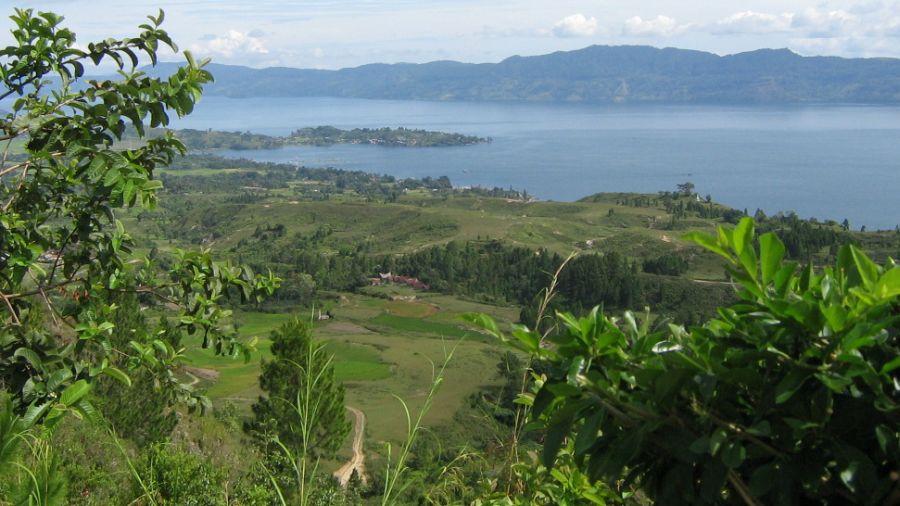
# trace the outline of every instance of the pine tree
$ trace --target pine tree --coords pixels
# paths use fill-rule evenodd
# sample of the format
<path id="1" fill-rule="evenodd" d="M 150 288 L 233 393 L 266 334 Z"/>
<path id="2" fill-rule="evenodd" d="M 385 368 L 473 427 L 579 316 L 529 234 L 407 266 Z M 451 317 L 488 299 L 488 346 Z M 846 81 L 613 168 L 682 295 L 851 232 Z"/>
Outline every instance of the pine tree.
<path id="1" fill-rule="evenodd" d="M 346 416 L 343 385 L 335 382 L 331 355 L 325 350 L 323 345 L 313 340 L 310 327 L 299 319 L 293 319 L 272 332 L 272 361 L 263 361 L 259 387 L 266 393 L 251 407 L 255 418 L 244 428 L 266 446 L 275 436 L 295 454 L 316 457 L 327 456 L 338 450 L 350 431 L 351 425 Z"/>

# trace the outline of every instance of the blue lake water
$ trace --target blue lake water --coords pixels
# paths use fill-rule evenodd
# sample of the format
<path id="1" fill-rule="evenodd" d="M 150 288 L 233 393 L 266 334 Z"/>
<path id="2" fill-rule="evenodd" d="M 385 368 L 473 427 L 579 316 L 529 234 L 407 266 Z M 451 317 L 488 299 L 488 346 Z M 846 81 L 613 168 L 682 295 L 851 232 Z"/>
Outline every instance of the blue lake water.
<path id="1" fill-rule="evenodd" d="M 205 96 L 192 115 L 176 122 L 176 127 L 253 132 L 280 135 L 305 126 L 330 125 L 343 128 L 395 126 L 457 132 L 494 138 L 491 144 L 440 148 L 404 148 L 361 145 L 299 146 L 273 150 L 218 152 L 225 156 L 353 169 L 404 177 L 449 176 L 454 184 L 521 188 L 542 199 L 573 200 L 598 192 L 671 190 L 684 181 L 693 181 L 698 192 L 739 209 L 762 209 L 767 213 L 794 211 L 801 216 L 850 221 L 853 227 L 894 228 L 900 221 L 900 107 L 823 106 L 763 108 L 676 106 L 607 107 L 566 104 L 524 104 L 394 101 L 318 98 L 268 98 L 234 99 Z"/>

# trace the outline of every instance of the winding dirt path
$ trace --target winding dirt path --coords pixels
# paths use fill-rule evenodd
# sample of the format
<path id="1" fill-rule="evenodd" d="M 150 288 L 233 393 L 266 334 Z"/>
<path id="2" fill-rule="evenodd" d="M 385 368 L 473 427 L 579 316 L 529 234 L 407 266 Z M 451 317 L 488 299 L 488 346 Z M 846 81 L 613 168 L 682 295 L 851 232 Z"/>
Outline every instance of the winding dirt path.
<path id="1" fill-rule="evenodd" d="M 365 456 L 363 450 L 363 441 L 365 425 L 365 414 L 360 410 L 350 406 L 346 406 L 347 410 L 351 411 L 355 417 L 354 432 L 354 436 L 352 446 L 353 455 L 351 459 L 337 470 L 334 474 L 335 477 L 343 487 L 346 487 L 355 469 L 364 485 L 367 480 L 365 473 Z"/>
<path id="2" fill-rule="evenodd" d="M 187 366 L 189 367 L 183 367 L 183 372 L 192 379 L 188 386 L 196 386 L 202 379 L 207 380 L 214 381 L 219 378 L 220 373 L 213 369 L 200 368 Z"/>

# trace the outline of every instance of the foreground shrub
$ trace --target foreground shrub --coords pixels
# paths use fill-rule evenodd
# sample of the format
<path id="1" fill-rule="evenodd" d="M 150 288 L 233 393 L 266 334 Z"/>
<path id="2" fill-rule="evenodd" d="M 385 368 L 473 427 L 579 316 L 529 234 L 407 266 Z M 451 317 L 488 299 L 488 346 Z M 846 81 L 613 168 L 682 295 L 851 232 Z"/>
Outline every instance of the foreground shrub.
<path id="1" fill-rule="evenodd" d="M 226 474 L 224 470 L 215 467 L 197 455 L 176 448 L 170 445 L 159 444 L 151 447 L 147 452 L 138 473 L 145 489 L 145 496 L 149 495 L 153 500 L 147 503 L 162 505 L 197 506 L 219 506 L 225 504 L 225 486 Z"/>
<path id="2" fill-rule="evenodd" d="M 596 308 L 584 318 L 558 313 L 560 332 L 547 338 L 520 326 L 512 331 L 512 342 L 547 363 L 552 371 L 536 379 L 535 392 L 519 399 L 530 407 L 531 427 L 544 431 L 543 465 L 553 467 L 564 444 L 573 445 L 576 465 L 592 480 L 636 486 L 658 504 L 896 504 L 900 499 L 898 480 L 900 417 L 900 344 L 900 268 L 893 264 L 878 266 L 853 246 L 843 247 L 834 265 L 820 270 L 784 261 L 785 246 L 771 233 L 756 238 L 752 220 L 744 218 L 734 230 L 720 229 L 716 237 L 694 234 L 690 238 L 726 259 L 741 301 L 719 311 L 719 317 L 689 330 L 675 325 L 651 330 L 649 314 L 641 322 L 630 312 L 619 318 L 602 315 Z M 476 316 L 482 327 L 507 340 L 489 318 Z"/>

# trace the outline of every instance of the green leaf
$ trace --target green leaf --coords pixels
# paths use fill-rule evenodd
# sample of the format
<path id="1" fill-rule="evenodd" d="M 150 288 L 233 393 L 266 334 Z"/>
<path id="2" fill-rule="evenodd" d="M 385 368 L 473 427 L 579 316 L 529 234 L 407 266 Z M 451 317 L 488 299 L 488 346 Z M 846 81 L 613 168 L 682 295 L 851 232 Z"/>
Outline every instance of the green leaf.
<path id="1" fill-rule="evenodd" d="M 775 275 L 774 281 L 776 290 L 779 295 L 784 296 L 788 288 L 790 288 L 790 282 L 793 278 L 793 274 L 795 273 L 798 266 L 797 262 L 787 262 L 779 269 Z"/>
<path id="2" fill-rule="evenodd" d="M 34 369 L 40 370 L 43 366 L 43 362 L 38 354 L 33 350 L 29 348 L 22 347 L 17 349 L 12 356 L 24 358 Z"/>
<path id="3" fill-rule="evenodd" d="M 710 450 L 710 438 L 707 436 L 702 436 L 694 441 L 689 447 L 689 451 L 696 454 L 700 455 L 707 454 Z"/>
<path id="4" fill-rule="evenodd" d="M 773 489 L 778 480 L 779 470 L 775 464 L 767 464 L 757 468 L 750 477 L 749 488 L 751 495 L 757 498 L 761 497 Z"/>
<path id="5" fill-rule="evenodd" d="M 867 490 L 871 490 L 876 481 L 877 472 L 876 467 L 872 461 L 866 453 L 855 447 L 850 445 L 840 445 L 835 448 L 834 452 L 837 462 L 837 467 L 841 480 L 849 490 L 854 492 Z"/>
<path id="6" fill-rule="evenodd" d="M 892 372 L 900 367 L 900 356 L 893 359 L 887 363 L 883 365 L 879 373 L 883 375 L 888 375 Z"/>
<path id="7" fill-rule="evenodd" d="M 889 452 L 889 447 L 892 443 L 895 438 L 892 432 L 887 426 L 883 425 L 878 425 L 875 429 L 876 438 L 878 442 L 880 448 L 883 453 L 888 454 Z"/>
<path id="8" fill-rule="evenodd" d="M 107 171 L 104 177 L 104 185 L 111 188 L 116 186 L 123 180 L 121 172 L 118 169 L 114 167 L 110 167 Z"/>
<path id="9" fill-rule="evenodd" d="M 825 317 L 832 330 L 836 332 L 840 332 L 844 329 L 847 318 L 847 311 L 841 306 L 837 305 L 831 306 L 827 306 L 822 302 L 820 302 L 820 310 Z"/>
<path id="10" fill-rule="evenodd" d="M 547 407 L 549 407 L 556 398 L 546 385 L 538 391 L 535 397 L 533 405 L 533 412 L 536 417 L 541 415 Z"/>
<path id="11" fill-rule="evenodd" d="M 774 233 L 771 232 L 761 235 L 759 239 L 760 245 L 760 254 L 762 277 L 763 284 L 768 284 L 773 281 L 780 267 L 785 254 L 785 247 L 781 240 Z"/>
<path id="12" fill-rule="evenodd" d="M 719 451 L 722 445 L 727 439 L 727 434 L 724 429 L 721 428 L 714 431 L 712 435 L 709 439 L 709 451 L 710 455 L 716 455 Z"/>
<path id="13" fill-rule="evenodd" d="M 571 334 L 576 335 L 581 335 L 581 323 L 578 318 L 570 313 L 557 312 L 556 315 L 557 319 L 561 321 L 567 328 Z"/>
<path id="14" fill-rule="evenodd" d="M 30 427 L 46 413 L 48 409 L 52 406 L 52 402 L 47 401 L 41 404 L 34 404 L 30 405 L 21 419 L 25 428 Z"/>
<path id="15" fill-rule="evenodd" d="M 576 356 L 572 361 L 569 366 L 567 373 L 567 381 L 572 385 L 577 385 L 579 382 L 579 377 L 583 372 L 587 364 L 586 359 L 582 356 Z"/>
<path id="16" fill-rule="evenodd" d="M 535 398 L 534 394 L 528 393 L 519 393 L 513 401 L 514 405 L 515 404 L 527 406 L 533 406 Z"/>
<path id="17" fill-rule="evenodd" d="M 513 329 L 512 334 L 522 345 L 523 350 L 536 354 L 540 352 L 540 342 L 541 336 L 536 332 L 520 327 Z"/>
<path id="18" fill-rule="evenodd" d="M 107 367 L 102 370 L 102 373 L 113 378 L 130 387 L 132 384 L 131 378 L 125 373 L 119 369 L 114 367 Z"/>
<path id="19" fill-rule="evenodd" d="M 499 328 L 495 320 L 491 317 L 482 313 L 467 313 L 459 316 L 459 318 L 472 324 L 480 329 L 489 333 L 489 334 L 502 340 L 506 340 Z"/>
<path id="20" fill-rule="evenodd" d="M 47 381 L 47 387 L 48 391 L 54 391 L 63 383 L 72 377 L 72 372 L 68 369 L 58 369 L 51 373 Z"/>
<path id="21" fill-rule="evenodd" d="M 133 181 L 128 181 L 125 185 L 123 189 L 123 203 L 127 206 L 131 206 L 133 203 L 133 199 L 135 195 L 135 186 Z"/>
<path id="22" fill-rule="evenodd" d="M 63 391 L 59 399 L 60 403 L 68 407 L 70 407 L 86 395 L 91 389 L 91 385 L 86 380 L 82 379 L 72 384 Z"/>
<path id="23" fill-rule="evenodd" d="M 849 245 L 849 250 L 861 279 L 864 285 L 867 289 L 872 289 L 877 281 L 878 279 L 878 267 L 867 255 L 853 245 Z"/>
<path id="24" fill-rule="evenodd" d="M 772 430 L 771 425 L 768 421 L 764 420 L 760 422 L 748 428 L 747 428 L 746 432 L 752 435 L 766 437 L 770 437 Z"/>
<path id="25" fill-rule="evenodd" d="M 776 396 L 776 404 L 782 404 L 788 401 L 802 386 L 809 377 L 809 374 L 805 371 L 798 368 L 795 368 L 783 378 L 781 382 L 777 385 L 775 390 Z"/>
<path id="26" fill-rule="evenodd" d="M 81 399 L 73 405 L 74 409 L 83 416 L 93 423 L 100 423 L 103 419 L 102 415 L 96 409 L 87 399 Z"/>
<path id="27" fill-rule="evenodd" d="M 582 457 L 593 445 L 597 439 L 600 426 L 604 419 L 604 412 L 597 412 L 586 421 L 577 434 L 575 442 L 575 453 L 576 457 Z"/>
<path id="28" fill-rule="evenodd" d="M 190 51 L 186 50 L 183 53 L 187 61 L 190 68 L 193 69 L 199 68 L 195 60 L 193 55 Z"/>
<path id="29" fill-rule="evenodd" d="M 814 376 L 828 388 L 836 393 L 844 393 L 847 387 L 853 384 L 853 380 L 833 373 L 818 373 Z"/>
<path id="30" fill-rule="evenodd" d="M 716 238 L 710 235 L 698 232 L 693 232 L 683 235 L 682 240 L 690 241 L 722 257 L 731 261 L 733 256 L 721 246 L 720 246 Z"/>
<path id="31" fill-rule="evenodd" d="M 888 299 L 900 296 L 900 267 L 894 267 L 882 275 L 878 280 L 874 289 L 875 295 L 882 299 Z"/>
<path id="32" fill-rule="evenodd" d="M 740 257 L 742 255 L 746 248 L 752 248 L 752 241 L 755 228 L 752 218 L 746 217 L 742 217 L 732 234 L 732 245 L 736 254 Z"/>
<path id="33" fill-rule="evenodd" d="M 606 506 L 608 503 L 608 501 L 592 492 L 588 491 L 581 492 L 581 497 L 590 501 L 594 504 L 601 506 Z"/>
<path id="34" fill-rule="evenodd" d="M 573 421 L 570 417 L 548 428 L 544 440 L 544 444 L 542 454 L 542 461 L 545 467 L 549 469 L 553 468 L 557 455 L 568 433 Z"/>
<path id="35" fill-rule="evenodd" d="M 156 179 L 151 179 L 153 180 L 148 180 L 143 183 L 142 191 L 155 191 L 163 188 L 163 181 Z"/>
<path id="36" fill-rule="evenodd" d="M 722 452 L 722 459 L 724 464 L 729 468 L 734 469 L 740 467 L 746 458 L 746 450 L 743 445 L 736 441 L 731 441 L 726 444 Z"/>

